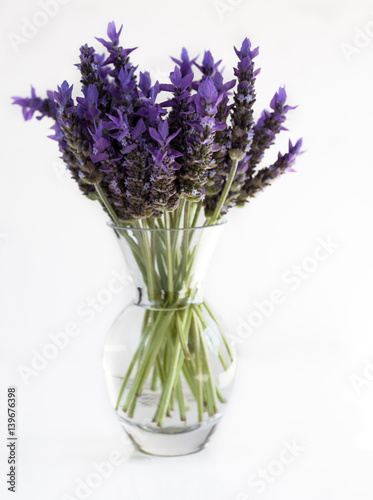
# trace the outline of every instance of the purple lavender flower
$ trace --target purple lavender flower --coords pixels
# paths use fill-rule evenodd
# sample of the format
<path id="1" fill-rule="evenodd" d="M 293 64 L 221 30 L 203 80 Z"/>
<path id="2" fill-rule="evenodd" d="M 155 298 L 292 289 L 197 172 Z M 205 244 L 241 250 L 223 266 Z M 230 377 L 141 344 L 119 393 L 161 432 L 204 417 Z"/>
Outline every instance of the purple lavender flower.
<path id="1" fill-rule="evenodd" d="M 182 77 L 184 77 L 189 74 L 193 72 L 192 67 L 195 62 L 197 58 L 190 60 L 189 57 L 187 50 L 183 47 L 181 54 L 181 58 L 180 60 L 173 57 L 170 58 L 179 66 L 181 73 Z"/>
<path id="2" fill-rule="evenodd" d="M 89 156 L 93 163 L 101 162 L 109 158 L 109 154 L 108 150 L 111 146 L 111 142 L 104 136 L 103 122 L 99 121 L 97 126 L 96 123 L 94 127 L 94 132 L 90 132 L 94 142 L 93 143 L 92 152 Z"/>
<path id="3" fill-rule="evenodd" d="M 13 104 L 20 105 L 22 109 L 23 116 L 26 121 L 31 119 L 36 111 L 41 114 L 36 118 L 40 121 L 44 116 L 50 117 L 55 119 L 56 115 L 56 107 L 54 101 L 54 97 L 53 92 L 49 91 L 47 93 L 47 99 L 42 99 L 36 96 L 35 89 L 31 85 L 31 97 L 29 98 L 12 97 L 13 101 L 12 105 Z"/>
<path id="4" fill-rule="evenodd" d="M 140 72 L 139 85 L 139 87 L 143 95 L 147 98 L 149 98 L 152 87 L 151 82 L 151 78 L 149 72 Z"/>
<path id="5" fill-rule="evenodd" d="M 254 134 L 252 146 L 250 154 L 251 154 L 250 166 L 253 170 L 262 158 L 265 151 L 267 149 L 274 143 L 276 136 L 281 130 L 287 130 L 283 124 L 285 122 L 287 112 L 296 108 L 285 104 L 287 97 L 285 88 L 281 87 L 275 94 L 271 101 L 270 105 L 272 112 L 264 110 L 260 118 L 254 128 Z"/>
<path id="6" fill-rule="evenodd" d="M 301 151 L 302 143 L 302 139 L 300 139 L 293 145 L 291 141 L 289 141 L 289 152 L 283 155 L 279 152 L 278 158 L 274 164 L 269 167 L 261 169 L 253 178 L 250 185 L 248 193 L 247 192 L 248 197 L 253 197 L 265 188 L 269 186 L 273 180 L 277 178 L 281 175 L 289 171 L 294 172 L 293 167 L 298 156 L 304 153 Z"/>
<path id="7" fill-rule="evenodd" d="M 104 40 L 104 39 L 96 37 L 96 39 L 106 47 L 110 53 L 119 45 L 119 40 L 123 27 L 122 25 L 118 32 L 116 30 L 116 26 L 114 21 L 111 22 L 109 22 L 107 30 L 107 34 L 110 40 L 110 42 Z M 130 51 L 135 49 L 128 49 Z"/>
<path id="8" fill-rule="evenodd" d="M 152 86 L 151 85 L 150 75 L 146 80 L 145 94 L 140 87 L 138 91 L 137 110 L 134 114 L 136 116 L 142 117 L 146 123 L 147 127 L 156 127 L 160 121 L 162 117 L 168 113 L 160 104 L 156 103 L 156 100 L 160 91 L 160 85 L 158 81 Z M 143 85 L 145 84 L 143 79 Z"/>
<path id="9" fill-rule="evenodd" d="M 77 109 L 77 113 L 79 117 L 88 121 L 94 121 L 100 115 L 98 108 L 100 102 L 99 99 L 99 94 L 97 88 L 94 84 L 91 84 L 87 87 L 83 87 L 84 98 L 78 97 L 76 99 L 78 103 Z"/>
<path id="10" fill-rule="evenodd" d="M 102 175 L 94 166 L 89 157 L 91 150 L 91 138 L 88 130 L 77 114 L 76 107 L 72 98 L 72 88 L 65 80 L 55 93 L 53 94 L 56 108 L 56 121 L 54 127 L 54 135 L 49 136 L 58 142 L 60 151 L 64 161 L 83 194 L 92 197 L 95 190 L 92 185 L 96 182 L 100 182 Z"/>
<path id="11" fill-rule="evenodd" d="M 170 148 L 170 142 L 180 133 L 180 129 L 169 136 L 169 129 L 168 120 L 160 121 L 157 129 L 150 127 L 149 132 L 152 138 L 156 141 L 157 145 L 152 147 L 147 147 L 152 156 L 152 172 L 150 178 L 150 195 L 151 203 L 155 210 L 155 214 L 161 214 L 165 210 L 171 211 L 176 208 L 179 201 L 179 197 L 177 192 L 176 177 L 176 171 L 180 169 L 180 164 L 174 160 L 183 155 L 177 151 Z"/>
<path id="12" fill-rule="evenodd" d="M 220 151 L 217 155 L 218 166 L 214 180 L 212 191 L 212 196 L 206 200 L 206 215 L 213 213 L 218 202 L 221 191 L 232 167 L 232 161 L 229 156 L 229 149 L 236 149 L 249 154 L 253 137 L 253 128 L 254 124 L 253 115 L 253 106 L 256 100 L 255 89 L 255 80 L 261 69 L 255 70 L 254 63 L 254 58 L 260 53 L 258 48 L 251 50 L 251 43 L 249 39 L 245 37 L 240 50 L 234 48 L 239 60 L 238 67 L 234 69 L 235 75 L 238 79 L 238 85 L 234 97 L 234 105 L 232 108 L 232 122 L 231 127 L 221 134 L 218 139 L 222 144 Z M 247 157 L 238 170 L 225 204 L 223 214 L 236 203 L 237 193 L 240 192 L 248 171 L 247 162 Z"/>
<path id="13" fill-rule="evenodd" d="M 233 149 L 238 149 L 241 151 L 249 151 L 252 138 L 250 133 L 253 127 L 253 105 L 256 99 L 255 88 L 256 77 L 259 73 L 260 69 L 255 70 L 254 59 L 259 54 L 259 48 L 251 49 L 251 41 L 246 37 L 243 42 L 240 50 L 234 48 L 239 60 L 237 67 L 234 71 L 238 79 L 238 83 L 237 90 L 234 97 L 235 104 L 232 115 L 232 135 L 231 140 Z"/>
<path id="14" fill-rule="evenodd" d="M 13 97 L 14 104 L 20 105 L 25 119 L 29 121 L 37 111 L 37 118 L 52 117 L 55 121 L 51 138 L 57 141 L 63 159 L 82 192 L 92 199 L 99 199 L 107 212 L 112 214 L 109 204 L 120 221 L 127 222 L 146 217 L 157 217 L 176 208 L 181 197 L 192 202 L 204 200 L 206 217 L 214 213 L 218 204 L 223 207 L 220 216 L 235 204 L 241 205 L 281 174 L 291 170 L 296 158 L 300 153 L 301 141 L 289 145 L 289 151 L 285 155 L 279 154 L 277 161 L 269 167 L 256 171 L 265 150 L 272 145 L 277 134 L 283 129 L 287 111 L 293 109 L 286 104 L 286 91 L 281 87 L 270 103 L 271 111 L 264 111 L 255 126 L 253 119 L 253 105 L 255 101 L 255 80 L 259 70 L 255 70 L 253 61 L 258 53 L 258 48 L 252 50 L 250 41 L 246 38 L 239 49 L 235 48 L 239 61 L 234 70 L 238 83 L 231 103 L 230 95 L 236 80 L 225 82 L 220 67 L 221 61 L 215 62 L 211 52 L 206 50 L 201 64 L 190 58 L 185 48 L 180 59 L 173 58 L 176 65 L 170 76 L 170 83 L 152 84 L 149 72 L 140 72 L 137 83 L 136 69 L 128 58 L 134 49 L 125 49 L 119 45 L 122 28 L 117 30 L 114 21 L 108 24 L 108 40 L 98 38 L 110 55 L 98 54 L 86 44 L 80 48 L 80 62 L 76 65 L 80 71 L 83 95 L 73 101 L 72 88 L 66 81 L 54 92 L 48 92 L 45 99 L 38 98 L 33 87 L 30 98 Z M 232 149 L 241 158 L 233 181 L 228 176 L 232 169 Z M 171 92 L 172 96 L 165 102 L 157 102 L 161 91 Z M 193 66 L 201 71 L 200 79 L 194 79 Z M 224 202 L 220 200 L 224 191 Z"/>
<path id="15" fill-rule="evenodd" d="M 133 112 L 133 104 L 137 97 L 135 69 L 129 59 L 129 54 L 135 50 L 135 48 L 125 49 L 119 45 L 119 38 L 122 30 L 122 26 L 117 33 L 114 21 L 108 25 L 108 36 L 111 41 L 106 41 L 100 37 L 96 39 L 105 46 L 109 53 L 109 57 L 104 61 L 103 66 L 110 66 L 109 74 L 114 80 L 108 88 L 108 92 L 113 97 L 112 107 L 116 107 L 131 113 Z"/>
<path id="16" fill-rule="evenodd" d="M 203 60 L 201 65 L 195 62 L 194 63 L 205 77 L 208 76 L 213 78 L 218 68 L 222 61 L 220 60 L 216 63 L 215 64 L 214 59 L 210 51 L 205 51 Z"/>
<path id="17" fill-rule="evenodd" d="M 193 104 L 193 98 L 189 90 L 194 77 L 192 72 L 183 77 L 181 71 L 178 66 L 175 66 L 174 71 L 170 73 L 170 78 L 171 84 L 160 84 L 160 90 L 172 92 L 174 96 L 170 100 L 163 102 L 162 106 L 171 108 L 168 119 L 170 132 L 173 133 L 180 129 L 180 132 L 173 141 L 174 148 L 183 154 L 184 158 L 195 134 L 195 130 L 189 125 L 189 121 L 195 115 L 195 108 Z"/>
<path id="18" fill-rule="evenodd" d="M 214 142 L 215 135 L 216 131 L 223 130 L 227 125 L 216 120 L 217 108 L 222 96 L 217 90 L 211 78 L 207 76 L 199 85 L 197 94 L 193 97 L 193 102 L 196 112 L 196 118 L 187 122 L 194 130 L 194 135 L 189 137 L 188 144 L 184 157 L 179 179 L 181 192 L 182 196 L 186 197 L 189 201 L 198 201 L 205 198 L 206 191 L 205 186 L 208 176 L 208 169 L 214 168 L 215 163 L 212 156 L 218 147 Z"/>
<path id="19" fill-rule="evenodd" d="M 140 118 L 135 127 L 128 127 L 125 120 L 121 124 L 124 129 L 126 138 L 122 140 L 123 142 L 122 147 L 120 151 L 122 156 L 120 163 L 121 168 L 124 170 L 124 181 L 126 200 L 126 208 L 129 219 L 137 219 L 152 216 L 153 208 L 148 206 L 148 192 L 146 185 L 149 179 L 148 164 L 149 153 L 146 148 L 146 144 L 145 140 L 142 136 L 146 130 L 145 122 Z"/>
<path id="20" fill-rule="evenodd" d="M 111 22 L 109 22 L 107 30 L 107 34 L 111 41 L 113 45 L 118 45 L 119 43 L 120 34 L 121 34 L 123 26 L 122 25 L 118 32 L 116 30 L 116 26 L 114 21 Z"/>
<path id="21" fill-rule="evenodd" d="M 236 80 L 231 80 L 225 84 L 222 74 L 216 70 L 213 79 L 214 83 L 219 95 L 219 103 L 217 107 L 216 119 L 220 122 L 226 124 L 225 129 L 216 131 L 214 142 L 216 145 L 216 150 L 213 154 L 214 167 L 208 170 L 206 186 L 205 211 L 207 216 L 213 212 L 217 202 L 217 196 L 222 190 L 229 167 L 228 163 L 229 159 L 227 152 L 227 145 L 229 145 L 232 132 L 231 128 L 227 124 L 230 111 L 234 105 L 229 105 L 230 90 L 235 86 Z"/>
<path id="22" fill-rule="evenodd" d="M 80 48 L 80 63 L 76 64 L 81 74 L 81 82 L 85 88 L 92 84 L 95 85 L 99 92 L 100 97 L 103 97 L 104 92 L 108 87 L 108 74 L 111 69 L 106 66 L 104 66 L 105 56 L 104 54 L 96 54 L 94 48 L 90 47 L 86 44 Z"/>
<path id="23" fill-rule="evenodd" d="M 243 204 L 249 195 L 250 191 L 250 186 L 257 166 L 263 158 L 265 150 L 274 144 L 276 136 L 281 130 L 287 130 L 283 124 L 286 119 L 286 115 L 288 111 L 295 108 L 285 104 L 287 97 L 285 88 L 281 88 L 275 94 L 271 101 L 270 105 L 272 112 L 264 110 L 260 118 L 254 128 L 254 132 L 253 139 L 250 151 L 249 167 L 246 179 L 238 199 L 239 205 Z"/>

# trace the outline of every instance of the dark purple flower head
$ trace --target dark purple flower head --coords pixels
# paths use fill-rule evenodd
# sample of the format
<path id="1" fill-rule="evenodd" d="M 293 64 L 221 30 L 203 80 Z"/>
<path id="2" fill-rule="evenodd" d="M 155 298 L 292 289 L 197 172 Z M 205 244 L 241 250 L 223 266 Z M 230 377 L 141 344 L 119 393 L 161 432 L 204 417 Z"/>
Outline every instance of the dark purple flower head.
<path id="1" fill-rule="evenodd" d="M 81 74 L 81 82 L 84 87 L 88 87 L 91 84 L 95 84 L 102 96 L 108 85 L 108 74 L 110 70 L 108 67 L 103 67 L 105 56 L 104 54 L 96 54 L 94 49 L 86 44 L 80 47 L 80 62 L 76 65 Z"/>

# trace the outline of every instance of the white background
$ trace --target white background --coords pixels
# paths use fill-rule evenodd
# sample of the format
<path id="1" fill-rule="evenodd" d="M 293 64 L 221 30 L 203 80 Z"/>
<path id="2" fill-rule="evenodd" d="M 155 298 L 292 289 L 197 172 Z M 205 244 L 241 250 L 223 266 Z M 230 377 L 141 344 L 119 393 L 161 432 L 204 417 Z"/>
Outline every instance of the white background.
<path id="1" fill-rule="evenodd" d="M 373 135 L 373 5 L 371 1 L 323 0 L 214 0 L 164 1 L 74 0 L 59 6 L 57 14 L 15 51 L 8 34 L 20 35 L 26 19 L 31 20 L 41 8 L 37 1 L 1 2 L 1 117 L 0 248 L 1 268 L 0 497 L 12 498 L 6 490 L 6 387 L 18 386 L 18 498 L 22 500 L 48 500 L 78 497 L 75 486 L 95 471 L 94 464 L 107 460 L 115 449 L 124 459 L 88 498 L 119 500 L 157 499 L 272 500 L 371 500 L 373 496 L 373 372 L 363 368 L 373 359 L 373 277 L 372 258 L 373 168 L 371 147 Z M 114 271 L 123 269 L 122 257 L 99 206 L 83 198 L 67 175 L 61 174 L 56 143 L 46 138 L 50 122 L 23 123 L 19 108 L 10 106 L 10 95 L 28 95 L 30 82 L 40 94 L 66 79 L 80 88 L 76 67 L 79 45 L 105 35 L 108 20 L 124 24 L 124 47 L 140 46 L 132 60 L 162 79 L 173 67 L 168 55 L 178 56 L 184 44 L 193 56 L 210 48 L 217 59 L 223 57 L 228 75 L 236 61 L 232 46 L 247 36 L 262 49 L 257 63 L 263 70 L 257 81 L 257 112 L 267 105 L 278 86 L 285 83 L 291 104 L 300 104 L 289 120 L 290 135 L 284 133 L 277 145 L 286 150 L 286 140 L 303 136 L 306 153 L 297 161 L 297 174 L 288 174 L 243 209 L 232 212 L 211 266 L 206 294 L 232 333 L 274 289 L 283 289 L 287 299 L 239 346 L 239 367 L 235 392 L 226 415 L 208 448 L 194 456 L 173 459 L 151 458 L 133 451 L 126 440 L 106 397 L 101 368 L 101 351 L 109 324 L 132 295 L 128 287 L 89 322 L 77 314 L 78 307 L 106 287 Z M 26 384 L 19 375 L 19 365 L 30 366 L 34 350 L 41 352 L 51 335 L 62 331 L 73 321 L 81 331 L 58 356 Z M 328 237 L 339 246 L 293 291 L 283 281 L 283 273 L 312 256 L 319 239 Z M 303 449 L 261 493 L 247 482 L 261 468 L 272 467 L 286 443 L 295 441 Z M 359 29 L 368 31 L 370 37 L 355 37 Z M 351 382 L 361 376 L 361 391 Z M 269 162 L 277 152 L 276 148 L 268 156 Z"/>

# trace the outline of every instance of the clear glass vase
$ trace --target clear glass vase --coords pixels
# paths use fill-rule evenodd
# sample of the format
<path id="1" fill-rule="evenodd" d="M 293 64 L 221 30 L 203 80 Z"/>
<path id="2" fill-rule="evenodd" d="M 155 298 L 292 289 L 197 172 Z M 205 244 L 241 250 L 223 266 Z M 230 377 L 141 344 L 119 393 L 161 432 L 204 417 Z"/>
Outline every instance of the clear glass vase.
<path id="1" fill-rule="evenodd" d="M 128 269 L 134 285 L 134 302 L 124 309 L 113 324 L 104 347 L 103 360 L 105 378 L 111 402 L 123 427 L 137 448 L 146 453 L 164 456 L 174 456 L 194 453 L 203 448 L 222 416 L 231 392 L 235 373 L 235 356 L 213 313 L 204 301 L 202 291 L 204 277 L 222 227 L 220 225 L 186 229 L 150 229 L 113 227 L 126 260 Z"/>

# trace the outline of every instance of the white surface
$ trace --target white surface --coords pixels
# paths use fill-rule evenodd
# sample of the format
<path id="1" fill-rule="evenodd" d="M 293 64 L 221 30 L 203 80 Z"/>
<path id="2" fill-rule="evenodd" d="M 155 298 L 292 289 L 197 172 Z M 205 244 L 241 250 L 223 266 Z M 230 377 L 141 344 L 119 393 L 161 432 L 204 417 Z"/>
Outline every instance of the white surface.
<path id="1" fill-rule="evenodd" d="M 356 49 L 349 63 L 341 50 L 341 43 L 352 44 L 357 28 L 364 29 L 373 18 L 371 1 L 305 0 L 221 0 L 228 8 L 221 20 L 213 0 L 120 2 L 116 0 L 68 2 L 16 54 L 8 41 L 8 32 L 20 33 L 24 17 L 31 18 L 41 8 L 35 0 L 2 3 L 1 28 L 2 34 L 0 235 L 1 281 L 0 498 L 11 498 L 5 487 L 6 386 L 18 385 L 19 500 L 44 500 L 84 497 L 75 493 L 76 484 L 95 471 L 93 464 L 107 460 L 115 449 L 124 459 L 88 498 L 119 500 L 159 499 L 270 500 L 372 500 L 373 491 L 373 382 L 367 379 L 360 395 L 354 389 L 350 376 L 363 376 L 365 359 L 373 361 L 372 270 L 372 235 L 373 185 L 372 138 L 373 38 L 358 41 L 364 48 Z M 167 54 L 177 55 L 184 44 L 193 56 L 208 48 L 230 68 L 237 61 L 231 47 L 247 35 L 262 48 L 258 62 L 263 71 L 257 81 L 258 111 L 267 104 L 279 84 L 286 83 L 290 103 L 301 105 L 290 117 L 291 138 L 304 137 L 307 154 L 300 158 L 297 174 L 287 175 L 243 210 L 233 212 L 211 266 L 207 296 L 232 330 L 255 309 L 254 301 L 268 298 L 275 289 L 282 289 L 286 300 L 239 347 L 240 355 L 236 389 L 226 416 L 208 449 L 194 456 L 174 459 L 153 459 L 139 454 L 121 442 L 122 432 L 106 399 L 99 355 L 111 320 L 131 295 L 128 287 L 90 321 L 77 310 L 109 284 L 113 271 L 122 269 L 122 258 L 99 207 L 83 198 L 67 175 L 60 180 L 53 169 L 57 156 L 56 144 L 46 138 L 49 122 L 23 123 L 19 109 L 10 106 L 10 95 L 26 95 L 32 82 L 40 93 L 65 79 L 78 85 L 78 75 L 74 67 L 80 45 L 104 34 L 108 20 L 124 23 L 124 45 L 141 47 L 132 56 L 137 63 L 162 76 L 173 68 Z M 30 365 L 33 349 L 39 350 L 72 321 L 81 331 L 27 386 L 18 375 L 18 365 Z M 283 280 L 283 273 L 314 253 L 318 238 L 329 237 L 340 246 L 294 291 Z M 282 473 L 261 493 L 248 485 L 250 474 L 266 467 Z M 281 470 L 272 462 L 285 456 L 283 443 L 295 441 L 305 449 Z M 278 145 L 286 147 L 285 133 Z"/>

